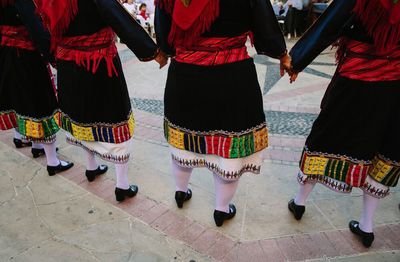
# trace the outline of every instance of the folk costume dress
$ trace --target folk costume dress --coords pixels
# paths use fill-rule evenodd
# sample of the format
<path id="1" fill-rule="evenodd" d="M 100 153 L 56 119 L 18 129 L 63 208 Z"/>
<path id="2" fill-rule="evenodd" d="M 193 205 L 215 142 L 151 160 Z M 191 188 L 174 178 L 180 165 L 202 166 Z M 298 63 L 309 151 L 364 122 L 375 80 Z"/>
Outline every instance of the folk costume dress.
<path id="1" fill-rule="evenodd" d="M 306 142 L 300 164 L 301 172 L 298 176 L 298 181 L 303 184 L 309 182 L 319 182 L 336 191 L 348 193 L 355 187 L 361 188 L 366 193 L 378 198 L 384 198 L 389 192 L 389 188 L 397 185 L 400 174 L 400 109 L 399 105 L 400 97 L 400 4 L 384 0 L 335 0 L 317 22 L 293 48 L 291 52 L 294 71 L 301 71 L 324 49 L 335 42 L 338 47 L 338 64 L 336 72 L 327 90 L 321 105 L 321 111 Z"/>
<path id="2" fill-rule="evenodd" d="M 79 146 L 107 161 L 119 164 L 127 163 L 130 156 L 130 145 L 134 129 L 134 121 L 127 86 L 115 43 L 115 32 L 122 39 L 141 61 L 151 61 L 158 53 L 158 48 L 152 40 L 142 28 L 117 0 L 37 0 L 39 10 L 54 39 L 54 49 L 57 62 L 58 76 L 58 94 L 61 113 L 58 116 L 58 124 L 68 132 L 67 141 L 72 144 Z"/>
<path id="3" fill-rule="evenodd" d="M 246 43 L 250 35 L 258 53 L 275 58 L 279 58 L 286 54 L 286 45 L 269 0 L 196 0 L 188 1 L 160 0 L 157 5 L 155 23 L 158 43 L 163 51 L 173 57 L 169 69 L 164 98 L 165 112 L 164 128 L 166 139 L 170 145 L 173 161 L 180 166 L 188 168 L 205 167 L 225 180 L 236 180 L 245 172 L 259 173 L 262 161 L 262 151 L 268 146 L 268 139 L 266 119 L 264 114 L 262 96 L 253 59 L 248 55 Z"/>
<path id="4" fill-rule="evenodd" d="M 22 136 L 26 140 L 38 143 L 53 143 L 59 130 L 55 117 L 58 109 L 54 86 L 52 82 L 48 65 L 50 44 L 50 35 L 44 28 L 39 17 L 35 15 L 35 7 L 32 0 L 0 0 L 0 130 L 16 129 Z"/>

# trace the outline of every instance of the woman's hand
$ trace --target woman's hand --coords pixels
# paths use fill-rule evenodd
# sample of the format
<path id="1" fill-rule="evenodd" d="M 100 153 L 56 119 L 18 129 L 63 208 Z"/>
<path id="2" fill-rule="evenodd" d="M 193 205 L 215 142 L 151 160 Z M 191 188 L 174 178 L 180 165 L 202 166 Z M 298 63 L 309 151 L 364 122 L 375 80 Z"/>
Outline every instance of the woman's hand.
<path id="1" fill-rule="evenodd" d="M 156 57 L 155 56 L 155 61 L 160 65 L 160 69 L 164 67 L 166 64 L 167 66 L 168 61 L 168 57 L 167 56 L 164 52 L 160 50 Z"/>
<path id="2" fill-rule="evenodd" d="M 285 73 L 285 70 L 290 76 L 291 70 L 291 57 L 286 52 L 280 59 L 280 73 L 281 77 L 283 77 Z"/>

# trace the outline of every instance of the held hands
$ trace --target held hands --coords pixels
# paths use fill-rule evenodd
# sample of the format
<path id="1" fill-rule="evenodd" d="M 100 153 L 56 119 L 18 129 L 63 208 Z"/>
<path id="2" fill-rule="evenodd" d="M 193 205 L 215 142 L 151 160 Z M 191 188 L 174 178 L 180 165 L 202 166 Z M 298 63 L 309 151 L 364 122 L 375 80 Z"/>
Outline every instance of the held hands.
<path id="1" fill-rule="evenodd" d="M 280 58 L 280 73 L 281 77 L 284 76 L 285 72 L 286 72 L 289 74 L 290 78 L 290 83 L 294 83 L 297 78 L 298 74 L 298 72 L 293 71 L 292 67 L 292 63 L 290 55 L 286 54 Z"/>
<path id="2" fill-rule="evenodd" d="M 167 56 L 163 51 L 159 51 L 159 52 L 155 58 L 154 60 L 160 65 L 160 69 L 164 67 L 166 64 L 167 66 L 168 61 L 168 57 Z"/>

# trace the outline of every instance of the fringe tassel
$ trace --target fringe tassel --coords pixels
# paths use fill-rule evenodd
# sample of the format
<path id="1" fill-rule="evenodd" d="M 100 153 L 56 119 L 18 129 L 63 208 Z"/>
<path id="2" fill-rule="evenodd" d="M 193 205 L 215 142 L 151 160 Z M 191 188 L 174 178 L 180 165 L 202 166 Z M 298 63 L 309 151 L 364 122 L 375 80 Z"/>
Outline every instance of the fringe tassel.
<path id="1" fill-rule="evenodd" d="M 332 50 L 333 48 L 337 48 L 337 50 L 335 56 L 336 60 L 336 64 L 339 65 L 343 59 L 345 55 L 348 41 L 349 40 L 345 37 L 340 37 L 332 46 Z"/>
<path id="2" fill-rule="evenodd" d="M 68 27 L 72 20 L 74 19 L 78 12 L 78 0 L 35 0 L 37 4 L 37 11 L 41 16 L 45 25 L 47 26 L 51 34 L 52 38 L 52 50 L 54 50 L 56 46 L 58 41 L 62 35 Z"/>
<path id="3" fill-rule="evenodd" d="M 189 29 L 183 30 L 178 26 L 174 23 L 172 23 L 171 29 L 168 40 L 170 44 L 175 46 L 178 45 L 187 46 L 191 46 L 195 43 L 197 38 L 202 34 L 210 29 L 213 23 L 219 16 L 220 10 L 219 0 L 211 0 L 204 9 L 205 10 L 198 18 Z"/>
<path id="4" fill-rule="evenodd" d="M 390 23 L 390 18 L 389 13 L 380 2 L 380 0 L 357 0 L 356 6 L 353 11 L 358 17 L 362 24 L 366 27 L 368 35 L 374 39 L 374 44 L 380 52 L 385 50 L 394 48 L 399 43 L 400 39 L 400 23 L 394 24 Z"/>
<path id="5" fill-rule="evenodd" d="M 88 71 L 93 73 L 94 74 L 96 73 L 99 67 L 102 60 L 104 59 L 106 63 L 108 76 L 112 77 L 114 73 L 118 77 L 118 73 L 115 66 L 113 61 L 113 57 L 108 56 L 108 57 L 103 56 L 105 55 L 99 54 L 94 54 L 90 52 L 84 52 L 74 51 L 75 61 L 74 61 L 77 65 L 82 67 L 86 69 Z"/>

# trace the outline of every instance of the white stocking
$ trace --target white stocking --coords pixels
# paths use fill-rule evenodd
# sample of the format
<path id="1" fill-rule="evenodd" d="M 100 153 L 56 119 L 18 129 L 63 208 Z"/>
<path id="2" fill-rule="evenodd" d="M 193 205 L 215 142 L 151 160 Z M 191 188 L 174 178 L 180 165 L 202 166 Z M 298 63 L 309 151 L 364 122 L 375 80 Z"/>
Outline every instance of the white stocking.
<path id="1" fill-rule="evenodd" d="M 117 181 L 116 187 L 122 189 L 129 189 L 130 186 L 128 176 L 128 163 L 124 163 L 126 164 L 115 164 L 116 173 L 116 177 Z"/>
<path id="2" fill-rule="evenodd" d="M 193 170 L 192 168 L 188 168 L 180 166 L 173 161 L 172 162 L 172 172 L 174 176 L 175 179 L 176 191 L 188 192 L 188 186 L 191 175 L 191 174 Z"/>
<path id="3" fill-rule="evenodd" d="M 379 203 L 379 199 L 368 194 L 367 195 L 364 191 L 363 198 L 363 208 L 361 218 L 359 224 L 360 229 L 365 232 L 373 232 L 373 219 L 376 209 L 377 208 Z"/>
<path id="4" fill-rule="evenodd" d="M 215 209 L 222 212 L 229 213 L 229 205 L 235 194 L 239 183 L 239 180 L 231 181 L 225 180 L 218 175 L 214 173 L 215 192 L 216 200 L 216 205 Z"/>
<path id="5" fill-rule="evenodd" d="M 98 164 L 97 162 L 94 154 L 90 152 L 86 151 L 86 155 L 87 165 L 86 169 L 92 171 L 97 169 L 98 168 Z"/>

